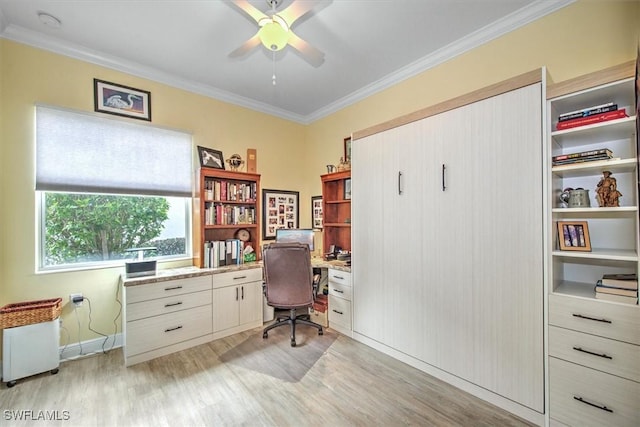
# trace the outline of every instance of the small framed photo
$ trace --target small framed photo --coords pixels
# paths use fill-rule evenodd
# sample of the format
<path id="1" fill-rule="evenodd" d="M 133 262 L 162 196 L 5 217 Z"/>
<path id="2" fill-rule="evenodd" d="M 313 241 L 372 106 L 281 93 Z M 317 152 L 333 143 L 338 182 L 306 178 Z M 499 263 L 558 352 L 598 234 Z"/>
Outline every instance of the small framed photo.
<path id="1" fill-rule="evenodd" d="M 344 138 L 344 161 L 350 163 L 351 161 L 351 145 L 352 141 L 351 137 L 346 137 L 348 138 Z"/>
<path id="2" fill-rule="evenodd" d="M 201 167 L 205 167 L 217 169 L 225 169 L 224 162 L 223 154 L 221 151 L 204 147 L 198 146 L 198 151 L 200 163 Z"/>
<path id="3" fill-rule="evenodd" d="M 150 92 L 130 87 L 96 79 L 94 77 L 94 111 L 99 112 L 132 118 L 149 121 L 151 121 L 151 97 Z"/>
<path id="4" fill-rule="evenodd" d="M 346 200 L 350 200 L 351 198 L 351 178 L 347 178 L 349 179 L 345 179 L 344 184 L 344 199 Z"/>
<path id="5" fill-rule="evenodd" d="M 311 200 L 312 224 L 312 228 L 320 230 L 323 228 L 323 207 L 322 196 L 312 196 Z"/>
<path id="6" fill-rule="evenodd" d="M 588 252 L 591 251 L 591 246 L 588 227 L 588 223 L 585 221 L 557 221 L 559 248 L 563 251 L 584 251 Z"/>

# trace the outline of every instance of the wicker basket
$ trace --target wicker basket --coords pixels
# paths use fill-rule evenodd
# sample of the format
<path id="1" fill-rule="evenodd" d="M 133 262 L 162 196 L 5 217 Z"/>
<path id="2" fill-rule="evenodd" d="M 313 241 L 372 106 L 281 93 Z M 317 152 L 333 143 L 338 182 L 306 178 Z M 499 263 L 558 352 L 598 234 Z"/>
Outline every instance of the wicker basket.
<path id="1" fill-rule="evenodd" d="M 50 321 L 56 319 L 60 315 L 62 307 L 62 298 L 32 301 L 10 304 L 6 305 L 0 309 L 0 329 L 3 329 Z"/>

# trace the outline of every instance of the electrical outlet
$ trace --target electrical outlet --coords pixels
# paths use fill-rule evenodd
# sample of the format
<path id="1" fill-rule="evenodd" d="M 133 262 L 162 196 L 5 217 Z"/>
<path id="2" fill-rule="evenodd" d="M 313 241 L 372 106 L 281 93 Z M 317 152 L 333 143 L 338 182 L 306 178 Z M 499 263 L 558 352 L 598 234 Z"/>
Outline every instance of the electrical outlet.
<path id="1" fill-rule="evenodd" d="M 76 307 L 78 307 L 82 306 L 83 296 L 81 293 L 73 293 L 71 294 L 70 295 L 70 302 L 75 304 Z M 79 302 L 78 300 L 79 298 Z"/>

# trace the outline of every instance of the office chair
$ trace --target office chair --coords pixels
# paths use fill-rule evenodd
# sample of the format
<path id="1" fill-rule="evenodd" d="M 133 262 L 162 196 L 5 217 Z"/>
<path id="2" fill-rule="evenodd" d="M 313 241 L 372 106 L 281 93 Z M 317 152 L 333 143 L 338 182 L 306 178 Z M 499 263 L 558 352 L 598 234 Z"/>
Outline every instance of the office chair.
<path id="1" fill-rule="evenodd" d="M 272 243 L 263 247 L 264 292 L 269 306 L 282 310 L 289 310 L 289 315 L 285 317 L 278 317 L 276 322 L 264 328 L 262 338 L 267 339 L 269 330 L 286 324 L 290 325 L 291 330 L 290 335 L 292 348 L 296 346 L 295 334 L 296 324 L 304 324 L 317 328 L 319 336 L 324 334 L 322 326 L 311 321 L 307 309 L 307 314 L 296 315 L 296 309 L 311 307 L 313 303 L 317 284 L 314 283 L 310 252 L 308 245 L 299 243 Z"/>

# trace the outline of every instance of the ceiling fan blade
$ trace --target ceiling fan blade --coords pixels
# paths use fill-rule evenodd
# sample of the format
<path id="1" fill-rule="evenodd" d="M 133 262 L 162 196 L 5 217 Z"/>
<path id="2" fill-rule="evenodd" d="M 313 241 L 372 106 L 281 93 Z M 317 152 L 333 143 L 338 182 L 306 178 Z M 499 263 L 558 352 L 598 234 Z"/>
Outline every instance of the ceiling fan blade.
<path id="1" fill-rule="evenodd" d="M 233 0 L 232 3 L 234 5 L 238 8 L 243 11 L 250 16 L 257 22 L 264 18 L 268 17 L 262 12 L 249 3 L 249 1 L 245 0 Z"/>
<path id="2" fill-rule="evenodd" d="M 314 67 L 318 67 L 324 63 L 324 53 L 319 50 L 300 38 L 291 31 L 289 31 L 290 35 L 288 44 L 301 53 L 304 59 L 308 62 Z"/>
<path id="3" fill-rule="evenodd" d="M 324 0 L 315 0 L 303 1 L 297 0 L 292 3 L 289 7 L 278 13 L 287 23 L 291 27 L 296 20 L 314 8 L 317 4 L 322 2 Z"/>
<path id="4" fill-rule="evenodd" d="M 261 43 L 260 39 L 257 33 L 253 37 L 249 39 L 239 47 L 233 51 L 227 56 L 231 57 L 240 57 L 244 55 L 256 47 Z"/>

